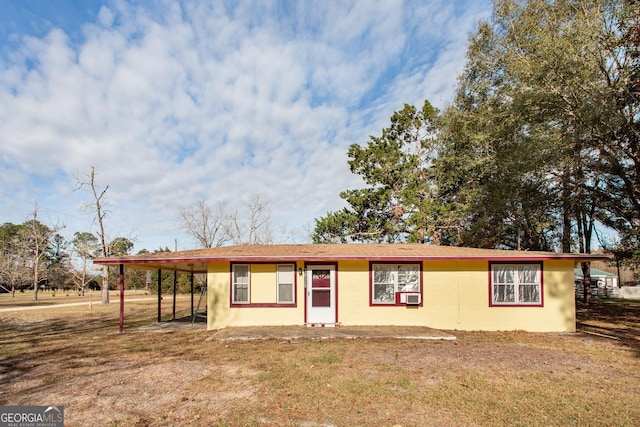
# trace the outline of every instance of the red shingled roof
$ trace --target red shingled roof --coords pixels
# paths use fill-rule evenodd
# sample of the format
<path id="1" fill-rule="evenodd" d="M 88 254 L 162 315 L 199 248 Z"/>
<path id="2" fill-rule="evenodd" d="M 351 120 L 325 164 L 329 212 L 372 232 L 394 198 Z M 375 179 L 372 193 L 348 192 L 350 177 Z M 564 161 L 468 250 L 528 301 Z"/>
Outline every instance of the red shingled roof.
<path id="1" fill-rule="evenodd" d="M 304 261 L 369 260 L 392 261 L 425 260 L 481 260 L 504 261 L 544 260 L 557 259 L 572 260 L 576 262 L 609 259 L 603 255 L 503 250 L 412 244 L 286 244 L 284 245 L 243 245 L 150 254 L 95 259 L 93 263 L 110 265 L 121 264 L 134 268 L 155 269 L 162 269 L 182 271 L 206 272 L 206 263 L 212 261 L 256 262 Z"/>

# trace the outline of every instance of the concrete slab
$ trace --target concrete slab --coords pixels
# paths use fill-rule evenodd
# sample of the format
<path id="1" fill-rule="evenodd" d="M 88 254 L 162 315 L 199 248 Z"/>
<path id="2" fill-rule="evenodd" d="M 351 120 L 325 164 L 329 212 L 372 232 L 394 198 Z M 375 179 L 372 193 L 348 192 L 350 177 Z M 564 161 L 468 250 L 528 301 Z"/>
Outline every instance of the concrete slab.
<path id="1" fill-rule="evenodd" d="M 443 331 L 422 327 L 376 326 L 340 326 L 327 328 L 300 326 L 267 326 L 263 327 L 230 327 L 211 332 L 212 334 L 206 341 L 266 340 L 272 339 L 289 341 L 299 339 L 310 339 L 314 340 L 339 338 L 346 339 L 369 338 L 387 338 L 433 340 L 455 340 L 456 337 Z"/>
<path id="2" fill-rule="evenodd" d="M 202 322 L 191 323 L 185 319 L 156 323 L 137 328 L 137 332 L 168 332 L 189 330 L 206 332 L 208 336 L 206 341 L 226 341 L 279 340 L 288 341 L 302 339 L 320 340 L 325 339 L 391 338 L 425 340 L 456 340 L 455 336 L 447 332 L 435 329 L 423 327 L 399 326 L 347 326 L 325 327 L 293 326 L 264 326 L 242 327 L 229 327 L 212 331 L 206 331 L 206 323 Z"/>
<path id="3" fill-rule="evenodd" d="M 197 322 L 193 323 L 185 321 L 163 321 L 165 322 L 154 323 L 140 327 L 135 329 L 136 332 L 169 332 L 189 330 L 196 331 L 206 331 L 206 323 L 202 322 Z"/>

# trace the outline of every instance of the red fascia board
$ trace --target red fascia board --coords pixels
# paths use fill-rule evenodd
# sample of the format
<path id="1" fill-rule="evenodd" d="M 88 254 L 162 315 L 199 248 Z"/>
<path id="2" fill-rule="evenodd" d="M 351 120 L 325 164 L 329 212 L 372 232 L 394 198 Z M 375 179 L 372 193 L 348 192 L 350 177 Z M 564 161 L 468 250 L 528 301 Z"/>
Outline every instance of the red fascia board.
<path id="1" fill-rule="evenodd" d="M 95 259 L 93 264 L 103 264 L 107 265 L 118 264 L 142 264 L 165 263 L 198 263 L 205 262 L 208 260 L 201 258 L 176 258 L 136 259 L 132 259 L 128 258 L 126 259 L 116 258 L 103 258 L 99 259 Z"/>
<path id="2" fill-rule="evenodd" d="M 335 257 L 323 255 L 319 256 L 231 256 L 188 258 L 143 258 L 133 259 L 105 258 L 93 260 L 95 264 L 138 264 L 167 263 L 171 264 L 180 263 L 197 263 L 223 261 L 228 262 L 260 262 L 328 261 L 352 260 L 375 261 L 390 261 L 394 262 L 411 261 L 463 261 L 467 260 L 474 261 L 482 260 L 493 261 L 517 261 L 562 260 L 580 262 L 603 260 L 609 260 L 609 256 L 585 254 L 563 254 L 551 255 L 513 256 L 504 255 L 490 256 L 374 256 L 339 256 Z"/>

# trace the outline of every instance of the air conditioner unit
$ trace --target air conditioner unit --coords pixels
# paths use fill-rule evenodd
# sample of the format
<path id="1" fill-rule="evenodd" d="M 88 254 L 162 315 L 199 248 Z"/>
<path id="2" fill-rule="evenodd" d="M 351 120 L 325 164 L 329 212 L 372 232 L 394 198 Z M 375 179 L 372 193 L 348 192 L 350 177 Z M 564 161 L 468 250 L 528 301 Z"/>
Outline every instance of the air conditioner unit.
<path id="1" fill-rule="evenodd" d="M 419 305 L 421 301 L 421 295 L 418 293 L 413 293 L 411 294 L 406 294 L 405 296 L 405 300 L 407 305 Z"/>

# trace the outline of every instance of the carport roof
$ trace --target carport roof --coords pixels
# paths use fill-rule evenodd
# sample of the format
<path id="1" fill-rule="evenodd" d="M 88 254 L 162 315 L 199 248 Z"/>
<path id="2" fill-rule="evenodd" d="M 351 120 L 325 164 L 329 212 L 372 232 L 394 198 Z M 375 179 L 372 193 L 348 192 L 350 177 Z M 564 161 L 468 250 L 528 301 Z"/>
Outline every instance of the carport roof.
<path id="1" fill-rule="evenodd" d="M 94 260 L 94 264 L 111 265 L 122 264 L 129 268 L 150 269 L 160 269 L 183 272 L 206 273 L 207 263 L 215 261 L 244 262 L 285 262 L 300 261 L 315 262 L 347 260 L 400 261 L 442 260 L 476 260 L 509 261 L 566 260 L 581 262 L 610 259 L 605 255 L 545 252 L 502 250 L 414 244 L 284 244 L 280 245 L 242 245 L 158 253 L 117 257 L 99 258 Z"/>

